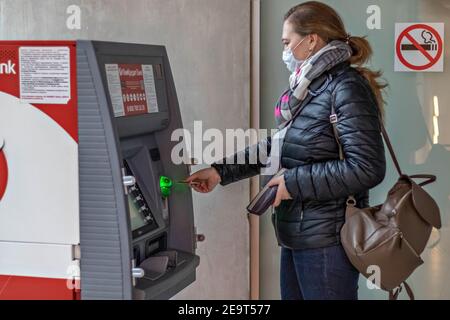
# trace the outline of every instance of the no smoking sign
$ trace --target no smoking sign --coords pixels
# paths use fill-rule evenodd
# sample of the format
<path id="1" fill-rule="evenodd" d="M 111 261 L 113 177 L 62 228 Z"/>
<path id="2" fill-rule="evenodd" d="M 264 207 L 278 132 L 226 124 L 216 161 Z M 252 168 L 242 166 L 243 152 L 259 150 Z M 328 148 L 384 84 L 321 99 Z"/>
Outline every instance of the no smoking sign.
<path id="1" fill-rule="evenodd" d="M 444 23 L 396 23 L 395 32 L 395 71 L 418 72 L 442 72 L 444 65 Z"/>

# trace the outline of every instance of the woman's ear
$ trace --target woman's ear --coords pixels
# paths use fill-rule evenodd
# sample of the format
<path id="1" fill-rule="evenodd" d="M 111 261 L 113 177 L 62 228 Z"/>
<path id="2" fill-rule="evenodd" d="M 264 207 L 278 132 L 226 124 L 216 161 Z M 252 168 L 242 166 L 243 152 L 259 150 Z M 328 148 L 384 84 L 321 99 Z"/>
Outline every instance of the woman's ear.
<path id="1" fill-rule="evenodd" d="M 314 53 L 319 50 L 327 44 L 318 34 L 310 34 L 309 47 L 308 49 L 309 51 Z"/>
<path id="2" fill-rule="evenodd" d="M 319 36 L 316 34 L 310 34 L 309 37 L 309 52 L 312 52 L 315 48 L 317 45 L 319 40 Z"/>

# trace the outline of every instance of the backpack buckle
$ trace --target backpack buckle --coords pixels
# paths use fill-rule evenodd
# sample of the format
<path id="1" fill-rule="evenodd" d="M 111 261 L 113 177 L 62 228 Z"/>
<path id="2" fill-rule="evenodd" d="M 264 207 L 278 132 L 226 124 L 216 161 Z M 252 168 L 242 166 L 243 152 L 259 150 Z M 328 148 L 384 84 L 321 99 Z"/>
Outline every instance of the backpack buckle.
<path id="1" fill-rule="evenodd" d="M 333 123 L 337 123 L 338 121 L 337 115 L 336 114 L 332 114 L 331 116 L 330 114 L 330 122 Z"/>

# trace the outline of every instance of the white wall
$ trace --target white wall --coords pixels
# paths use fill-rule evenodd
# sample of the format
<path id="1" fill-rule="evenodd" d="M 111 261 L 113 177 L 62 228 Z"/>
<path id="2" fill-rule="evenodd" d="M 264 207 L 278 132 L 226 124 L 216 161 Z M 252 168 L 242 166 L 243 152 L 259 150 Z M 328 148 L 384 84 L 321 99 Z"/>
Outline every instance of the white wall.
<path id="1" fill-rule="evenodd" d="M 32 39 L 88 39 L 166 45 L 177 89 L 184 125 L 192 132 L 194 120 L 203 120 L 203 129 L 248 128 L 249 122 L 250 66 L 250 4 L 247 0 L 39 0 L 0 0 L 0 40 Z M 179 294 L 176 298 L 193 299 L 246 299 L 248 295 L 248 226 L 245 208 L 249 199 L 249 181 L 243 181 L 225 188 L 220 187 L 209 195 L 194 194 L 195 218 L 199 233 L 205 234 L 206 242 L 199 243 L 198 252 L 201 258 L 196 282 Z M 66 26 L 66 8 L 73 3 L 81 8 L 81 30 L 69 30 Z M 199 165 L 192 170 L 199 170 Z"/>

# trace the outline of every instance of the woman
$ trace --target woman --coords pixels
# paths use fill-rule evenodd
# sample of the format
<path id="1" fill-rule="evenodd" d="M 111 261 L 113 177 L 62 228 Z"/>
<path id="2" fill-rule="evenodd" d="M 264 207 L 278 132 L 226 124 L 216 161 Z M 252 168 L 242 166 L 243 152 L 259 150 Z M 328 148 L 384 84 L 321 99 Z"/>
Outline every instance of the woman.
<path id="1" fill-rule="evenodd" d="M 280 282 L 282 299 L 357 299 L 358 281 L 359 274 L 349 261 L 340 243 L 340 231 L 345 219 L 345 201 L 350 194 L 355 196 L 358 207 L 368 207 L 369 190 L 384 180 L 386 168 L 384 149 L 379 122 L 383 116 L 383 104 L 382 91 L 386 85 L 376 81 L 381 74 L 362 67 L 373 54 L 370 45 L 364 38 L 351 36 L 346 32 L 341 18 L 332 8 L 322 3 L 312 1 L 295 6 L 288 11 L 284 19 L 282 41 L 284 45 L 283 60 L 291 72 L 289 89 L 282 95 L 275 109 L 276 122 L 280 127 L 289 122 L 302 103 L 307 101 L 285 134 L 281 152 L 281 166 L 287 170 L 284 174 L 270 181 L 270 185 L 279 185 L 274 205 L 275 211 L 272 218 L 281 252 Z M 211 192 L 217 184 L 225 185 L 260 173 L 264 165 L 260 160 L 257 164 L 214 164 L 209 168 L 193 173 L 186 181 L 200 183 L 192 186 L 197 192 Z M 243 151 L 246 159 L 258 148 L 251 147 Z M 258 146 L 267 146 L 270 152 L 270 138 L 266 143 Z M 334 117 L 330 117 L 332 105 L 335 111 Z M 337 121 L 335 131 L 332 123 Z M 310 92 L 310 100 L 305 99 Z M 338 141 L 341 146 L 341 158 Z"/>

